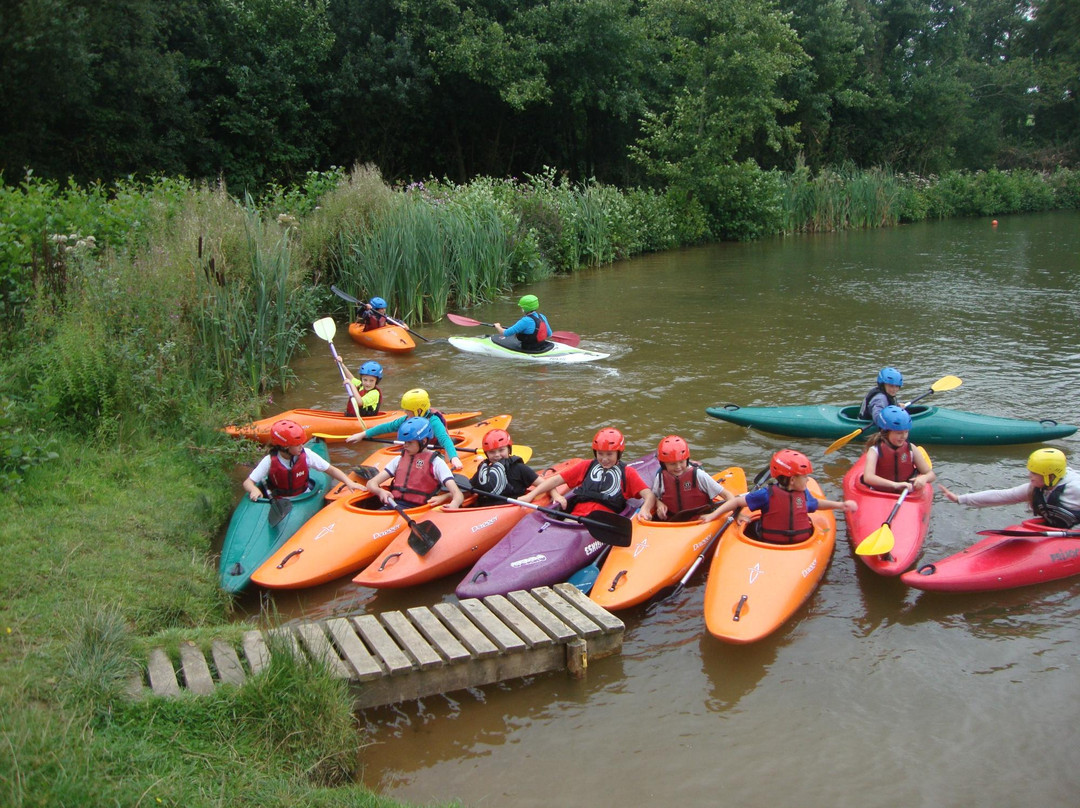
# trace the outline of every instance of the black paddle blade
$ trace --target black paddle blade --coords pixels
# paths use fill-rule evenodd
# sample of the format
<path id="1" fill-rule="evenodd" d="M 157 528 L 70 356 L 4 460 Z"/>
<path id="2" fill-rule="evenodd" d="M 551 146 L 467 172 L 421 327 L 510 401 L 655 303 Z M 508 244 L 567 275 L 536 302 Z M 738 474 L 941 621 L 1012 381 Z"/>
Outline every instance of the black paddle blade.
<path id="1" fill-rule="evenodd" d="M 352 473 L 357 479 L 366 481 L 371 479 L 378 475 L 380 470 L 377 467 L 369 465 L 363 465 L 352 468 Z"/>
<path id="2" fill-rule="evenodd" d="M 576 517 L 567 515 L 567 518 L 579 520 L 588 530 L 593 537 L 607 544 L 618 547 L 629 547 L 632 543 L 632 523 L 627 517 L 606 511 L 594 511 L 586 517 Z"/>
<path id="3" fill-rule="evenodd" d="M 285 498 L 277 497 L 271 499 L 270 506 L 270 513 L 268 519 L 269 526 L 274 527 L 278 525 L 291 511 L 293 505 L 291 501 Z"/>
<path id="4" fill-rule="evenodd" d="M 441 532 L 437 525 L 430 522 L 414 522 L 407 540 L 409 547 L 420 556 L 426 555 L 441 537 Z"/>

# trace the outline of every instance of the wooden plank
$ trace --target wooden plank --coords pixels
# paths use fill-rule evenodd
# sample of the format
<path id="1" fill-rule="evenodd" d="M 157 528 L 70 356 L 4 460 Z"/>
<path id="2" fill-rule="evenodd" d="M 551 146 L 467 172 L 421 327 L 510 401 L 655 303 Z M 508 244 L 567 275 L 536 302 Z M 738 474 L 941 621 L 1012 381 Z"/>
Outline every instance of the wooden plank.
<path id="1" fill-rule="evenodd" d="M 270 654 L 264 638 L 261 632 L 257 630 L 248 630 L 242 636 L 242 648 L 252 674 L 258 674 L 268 666 L 270 661 Z"/>
<path id="2" fill-rule="evenodd" d="M 211 652 L 215 667 L 218 673 L 219 682 L 238 685 L 243 683 L 246 678 L 239 658 L 234 648 L 220 639 L 215 639 L 212 643 Z"/>
<path id="3" fill-rule="evenodd" d="M 462 611 L 458 604 L 448 603 L 437 603 L 432 608 L 437 616 L 444 622 L 451 631 L 465 646 L 474 658 L 484 658 L 497 655 L 499 651 L 498 647 L 487 638 L 468 618 Z"/>
<path id="4" fill-rule="evenodd" d="M 414 658 L 419 667 L 424 670 L 445 664 L 441 656 L 424 638 L 400 611 L 392 611 L 379 614 L 379 618 L 401 647 Z"/>
<path id="5" fill-rule="evenodd" d="M 526 646 L 525 642 L 512 631 L 478 599 L 470 598 L 459 602 L 462 611 L 476 624 L 478 628 L 496 644 L 503 653 L 524 650 Z"/>
<path id="6" fill-rule="evenodd" d="M 599 635 L 605 632 L 600 625 L 591 619 L 574 605 L 548 587 L 540 587 L 530 591 L 533 595 L 573 628 L 579 636 L 586 638 Z"/>
<path id="7" fill-rule="evenodd" d="M 452 664 L 470 659 L 472 655 L 427 607 L 414 607 L 407 610 L 407 615 L 420 632 L 445 659 Z"/>
<path id="8" fill-rule="evenodd" d="M 313 659 L 321 662 L 327 666 L 333 675 L 339 678 L 349 678 L 350 674 L 348 667 L 344 664 L 327 638 L 321 626 L 316 623 L 306 622 L 299 624 L 296 628 L 301 641 Z"/>
<path id="9" fill-rule="evenodd" d="M 165 651 L 160 648 L 154 648 L 149 654 L 147 671 L 152 692 L 156 695 L 163 696 L 179 696 L 180 690 L 172 663 Z"/>
<path id="10" fill-rule="evenodd" d="M 179 648 L 182 674 L 188 690 L 194 693 L 205 695 L 213 692 L 214 686 L 213 681 L 209 667 L 201 650 L 191 641 L 180 642 Z"/>
<path id="11" fill-rule="evenodd" d="M 380 677 L 384 672 L 378 661 L 368 651 L 357 635 L 352 623 L 341 617 L 327 621 L 327 628 L 337 647 L 344 658 L 355 671 L 355 678 L 359 681 L 365 681 Z"/>
<path id="12" fill-rule="evenodd" d="M 546 646 L 552 644 L 553 640 L 534 620 L 512 602 L 502 595 L 484 597 L 484 603 L 520 636 L 524 639 L 530 648 Z"/>
<path id="13" fill-rule="evenodd" d="M 383 626 L 374 615 L 367 614 L 355 616 L 352 619 L 360 635 L 368 646 L 377 656 L 381 660 L 387 671 L 392 674 L 396 674 L 413 669 L 413 663 L 386 632 Z"/>
<path id="14" fill-rule="evenodd" d="M 621 632 L 625 630 L 625 625 L 622 620 L 613 615 L 569 583 L 559 583 L 554 586 L 554 590 L 560 595 L 572 603 L 581 611 L 586 613 L 606 631 Z"/>
<path id="15" fill-rule="evenodd" d="M 549 609 L 541 603 L 528 591 L 519 590 L 508 594 L 507 598 L 526 614 L 554 639 L 560 642 L 564 642 L 577 637 L 577 633 Z"/>
<path id="16" fill-rule="evenodd" d="M 268 644 L 272 650 L 277 650 L 281 648 L 292 655 L 298 661 L 306 661 L 306 658 L 301 648 L 295 632 L 289 626 L 283 626 L 271 629 L 266 633 L 269 640 Z"/>

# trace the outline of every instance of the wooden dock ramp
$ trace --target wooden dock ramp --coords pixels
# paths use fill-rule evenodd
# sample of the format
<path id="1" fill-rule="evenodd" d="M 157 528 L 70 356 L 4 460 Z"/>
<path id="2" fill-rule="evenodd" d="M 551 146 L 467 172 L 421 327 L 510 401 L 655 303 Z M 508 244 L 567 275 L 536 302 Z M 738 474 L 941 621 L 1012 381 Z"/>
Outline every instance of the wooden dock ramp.
<path id="1" fill-rule="evenodd" d="M 355 708 L 360 710 L 557 670 L 566 670 L 573 676 L 583 676 L 589 661 L 621 652 L 625 624 L 566 583 L 532 590 L 376 614 L 359 614 L 295 623 L 266 631 L 252 630 L 244 633 L 240 649 L 215 639 L 206 653 L 192 642 L 182 643 L 176 660 L 160 648 L 150 651 L 144 678 L 132 684 L 132 695 L 178 696 L 184 691 L 206 695 L 218 684 L 239 684 L 267 667 L 273 649 L 283 649 L 303 659 L 321 659 L 334 674 L 352 682 Z"/>

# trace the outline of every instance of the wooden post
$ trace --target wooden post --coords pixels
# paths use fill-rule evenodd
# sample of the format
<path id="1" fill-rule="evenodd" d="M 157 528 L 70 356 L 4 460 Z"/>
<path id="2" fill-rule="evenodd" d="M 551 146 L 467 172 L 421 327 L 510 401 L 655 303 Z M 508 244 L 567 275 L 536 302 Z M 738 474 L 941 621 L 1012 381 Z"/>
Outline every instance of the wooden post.
<path id="1" fill-rule="evenodd" d="M 585 677 L 588 664 L 587 641 L 581 638 L 569 641 L 566 646 L 567 668 L 569 675 L 576 679 L 581 679 Z"/>

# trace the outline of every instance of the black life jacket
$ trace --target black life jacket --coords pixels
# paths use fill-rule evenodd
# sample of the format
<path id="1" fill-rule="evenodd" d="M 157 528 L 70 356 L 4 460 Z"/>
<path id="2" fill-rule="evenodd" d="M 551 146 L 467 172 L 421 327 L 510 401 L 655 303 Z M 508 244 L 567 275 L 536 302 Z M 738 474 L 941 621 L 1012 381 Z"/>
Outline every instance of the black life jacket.
<path id="1" fill-rule="evenodd" d="M 626 464 L 620 461 L 609 469 L 605 469 L 595 460 L 590 463 L 580 486 L 567 499 L 567 510 L 572 512 L 574 505 L 580 502 L 596 502 L 615 513 L 621 513 L 627 506 L 627 501 L 623 493 Z"/>
<path id="2" fill-rule="evenodd" d="M 1049 489 L 1049 495 L 1046 488 L 1034 488 L 1032 495 L 1032 511 L 1041 518 L 1052 527 L 1068 529 L 1073 528 L 1080 520 L 1080 515 L 1060 504 L 1066 486 L 1063 483 Z"/>
<path id="3" fill-rule="evenodd" d="M 877 385 L 865 395 L 859 413 L 859 419 L 871 420 L 871 415 L 869 406 L 872 399 L 880 393 L 886 396 L 888 405 L 897 405 L 897 399 L 887 393 L 882 385 Z"/>
<path id="4" fill-rule="evenodd" d="M 520 333 L 516 335 L 523 349 L 527 351 L 535 351 L 541 347 L 543 343 L 546 343 L 550 335 L 550 330 L 545 320 L 536 312 L 529 312 L 526 316 L 533 320 L 535 327 L 534 332 L 530 334 Z"/>
<path id="5" fill-rule="evenodd" d="M 516 498 L 525 493 L 526 487 L 522 485 L 519 478 L 510 479 L 510 471 L 515 465 L 524 463 L 520 457 L 512 455 L 493 463 L 486 460 L 481 463 L 476 474 L 476 482 L 473 487 L 478 492 L 496 494 L 508 497 Z"/>

